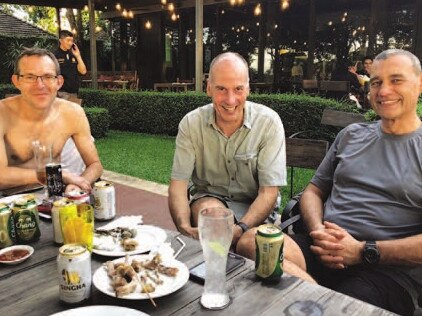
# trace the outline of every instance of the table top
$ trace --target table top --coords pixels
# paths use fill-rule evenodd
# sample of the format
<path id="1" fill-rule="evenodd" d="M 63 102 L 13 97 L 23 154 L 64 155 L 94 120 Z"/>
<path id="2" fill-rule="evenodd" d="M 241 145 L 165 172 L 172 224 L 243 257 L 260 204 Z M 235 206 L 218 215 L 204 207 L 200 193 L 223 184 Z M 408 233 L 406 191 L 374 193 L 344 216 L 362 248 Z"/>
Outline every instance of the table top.
<path id="1" fill-rule="evenodd" d="M 93 286 L 91 298 L 83 305 L 114 305 L 137 309 L 152 315 L 199 315 L 212 313 L 217 315 L 279 315 L 283 314 L 292 315 L 393 315 L 392 313 L 317 285 L 308 283 L 294 277 L 284 274 L 280 282 L 276 284 L 264 284 L 256 279 L 254 269 L 254 262 L 247 260 L 246 264 L 228 275 L 228 287 L 232 302 L 226 309 L 219 311 L 208 311 L 201 307 L 199 300 L 203 290 L 203 286 L 190 280 L 181 289 L 167 296 L 154 299 L 158 307 L 153 307 L 149 300 L 129 300 L 119 299 L 105 295 Z M 59 294 L 56 259 L 58 252 L 58 247 L 53 244 L 52 222 L 42 220 L 40 226 L 42 232 L 40 240 L 32 244 L 36 252 L 26 261 L 19 265 L 13 266 L 0 265 L 0 296 L 2 303 L 0 307 L 0 315 L 47 315 L 76 307 L 64 305 L 59 302 Z M 181 235 L 177 232 L 166 230 L 169 242 L 176 251 L 181 246 L 176 237 L 182 238 L 186 246 L 177 258 L 191 268 L 203 260 L 200 242 Z M 92 273 L 103 264 L 108 258 L 92 254 Z M 307 308 L 307 313 L 300 312 L 302 308 Z"/>

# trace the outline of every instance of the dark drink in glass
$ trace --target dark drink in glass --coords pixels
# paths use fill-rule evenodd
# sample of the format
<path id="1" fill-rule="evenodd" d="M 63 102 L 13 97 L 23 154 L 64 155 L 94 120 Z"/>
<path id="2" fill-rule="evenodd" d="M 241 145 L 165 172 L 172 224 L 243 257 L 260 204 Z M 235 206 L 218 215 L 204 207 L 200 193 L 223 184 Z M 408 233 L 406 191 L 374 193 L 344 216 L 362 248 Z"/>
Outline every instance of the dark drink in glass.
<path id="1" fill-rule="evenodd" d="M 57 163 L 48 163 L 45 168 L 47 184 L 48 193 L 49 197 L 56 196 L 63 196 L 63 191 L 64 185 L 63 187 L 62 170 L 61 165 Z"/>

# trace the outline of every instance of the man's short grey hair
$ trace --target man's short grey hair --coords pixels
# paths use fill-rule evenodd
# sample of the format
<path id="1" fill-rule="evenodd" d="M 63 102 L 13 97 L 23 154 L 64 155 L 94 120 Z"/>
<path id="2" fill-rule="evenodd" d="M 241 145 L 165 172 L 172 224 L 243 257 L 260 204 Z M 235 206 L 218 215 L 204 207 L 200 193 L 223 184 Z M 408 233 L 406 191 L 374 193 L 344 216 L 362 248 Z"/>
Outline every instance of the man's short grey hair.
<path id="1" fill-rule="evenodd" d="M 19 75 L 20 71 L 19 64 L 22 58 L 26 56 L 41 56 L 39 57 L 45 56 L 49 57 L 53 62 L 55 66 L 56 74 L 56 75 L 60 75 L 60 67 L 58 62 L 56 58 L 53 53 L 46 49 L 41 48 L 37 47 L 32 47 L 30 48 L 25 48 L 20 54 L 17 58 L 14 65 L 14 74 Z"/>
<path id="2" fill-rule="evenodd" d="M 249 84 L 249 68 L 248 64 L 244 58 L 239 54 L 234 52 L 226 52 L 216 56 L 212 61 L 210 65 L 209 80 L 212 81 L 213 71 L 214 66 L 217 64 L 221 61 L 226 60 L 232 60 L 234 59 L 239 61 L 244 65 L 246 73 L 247 73 L 247 80 Z"/>
<path id="3" fill-rule="evenodd" d="M 408 57 L 411 62 L 412 62 L 412 66 L 415 72 L 415 74 L 419 76 L 422 72 L 421 67 L 421 63 L 419 59 L 415 55 L 408 51 L 400 49 L 389 49 L 382 52 L 375 57 L 374 61 L 381 60 L 385 60 L 393 56 L 397 56 L 399 55 Z"/>

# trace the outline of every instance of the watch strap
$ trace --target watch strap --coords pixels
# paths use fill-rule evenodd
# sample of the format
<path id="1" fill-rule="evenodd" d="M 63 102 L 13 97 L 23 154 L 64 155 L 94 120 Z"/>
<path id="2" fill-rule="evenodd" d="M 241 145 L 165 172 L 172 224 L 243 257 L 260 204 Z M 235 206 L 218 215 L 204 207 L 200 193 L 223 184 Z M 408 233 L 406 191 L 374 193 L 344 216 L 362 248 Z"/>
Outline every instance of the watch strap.
<path id="1" fill-rule="evenodd" d="M 237 225 L 242 229 L 243 233 L 244 233 L 250 229 L 248 225 L 243 222 L 237 222 L 236 225 Z"/>

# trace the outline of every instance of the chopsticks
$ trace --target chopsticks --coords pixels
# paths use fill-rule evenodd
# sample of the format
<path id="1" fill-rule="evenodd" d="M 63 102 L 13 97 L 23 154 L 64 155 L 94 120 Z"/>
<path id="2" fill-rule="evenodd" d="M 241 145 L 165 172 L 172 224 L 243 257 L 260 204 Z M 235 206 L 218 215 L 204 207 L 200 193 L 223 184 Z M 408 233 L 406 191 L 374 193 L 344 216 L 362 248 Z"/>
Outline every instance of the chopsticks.
<path id="1" fill-rule="evenodd" d="M 185 247 L 186 245 L 184 241 L 179 237 L 176 237 L 176 238 L 182 246 L 179 249 L 175 254 L 174 256 L 175 260 L 177 257 Z"/>
<path id="2" fill-rule="evenodd" d="M 142 277 L 139 277 L 139 281 L 144 291 L 147 295 L 149 299 L 154 307 L 158 307 L 157 306 L 155 302 L 151 296 L 142 279 L 144 277 L 140 276 Z"/>

